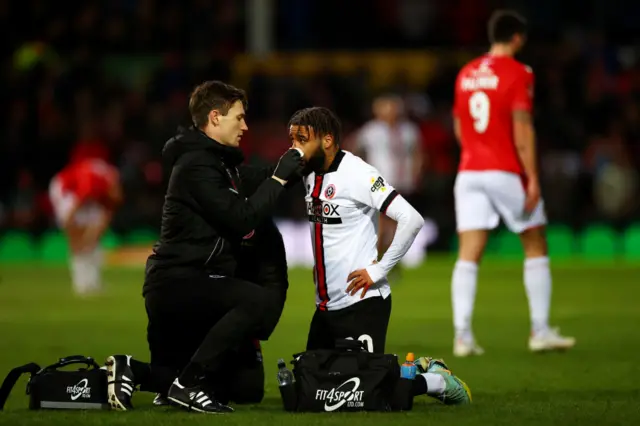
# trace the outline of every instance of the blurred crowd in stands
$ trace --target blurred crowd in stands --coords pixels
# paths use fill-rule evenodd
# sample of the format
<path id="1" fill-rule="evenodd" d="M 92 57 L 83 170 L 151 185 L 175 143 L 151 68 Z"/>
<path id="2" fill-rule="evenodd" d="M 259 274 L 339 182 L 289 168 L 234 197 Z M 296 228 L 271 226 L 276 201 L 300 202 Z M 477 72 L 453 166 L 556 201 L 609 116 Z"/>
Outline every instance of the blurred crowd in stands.
<path id="1" fill-rule="evenodd" d="M 433 71 L 419 85 L 400 76 L 384 87 L 372 87 L 367 69 L 341 73 L 322 66 L 314 75 L 252 71 L 245 87 L 249 94 L 248 137 L 243 140 L 247 161 L 262 164 L 276 160 L 288 146 L 286 123 L 291 113 L 302 106 L 321 105 L 335 109 L 343 120 L 346 148 L 352 149 L 360 127 L 372 118 L 372 102 L 379 93 L 395 93 L 403 99 L 406 116 L 418 125 L 423 163 L 415 201 L 424 215 L 433 219 L 445 232 L 454 230 L 452 191 L 459 150 L 453 135 L 450 114 L 455 76 L 464 58 L 482 53 L 486 47 L 485 20 L 495 6 L 518 6 L 531 20 L 531 41 L 520 59 L 532 66 L 536 76 L 536 126 L 546 205 L 551 220 L 578 227 L 597 220 L 621 226 L 640 218 L 640 55 L 633 17 L 639 16 L 638 3 L 557 1 L 425 0 L 319 1 L 273 0 L 277 50 L 288 52 L 339 49 L 345 52 L 414 50 L 433 56 Z M 157 229 L 163 197 L 162 146 L 179 125 L 190 125 L 186 107 L 191 87 L 207 78 L 235 82 L 234 61 L 248 49 L 246 16 L 251 2 L 228 0 L 159 1 L 135 0 L 53 2 L 42 0 L 17 2 L 0 1 L 0 21 L 11 33 L 1 41 L 5 93 L 0 160 L 0 229 L 19 228 L 38 233 L 52 226 L 47 194 L 50 178 L 72 158 L 90 155 L 107 158 L 121 170 L 127 200 L 113 227 L 117 232 L 140 226 Z M 279 211 L 281 217 L 302 217 L 302 203 L 290 198 Z"/>

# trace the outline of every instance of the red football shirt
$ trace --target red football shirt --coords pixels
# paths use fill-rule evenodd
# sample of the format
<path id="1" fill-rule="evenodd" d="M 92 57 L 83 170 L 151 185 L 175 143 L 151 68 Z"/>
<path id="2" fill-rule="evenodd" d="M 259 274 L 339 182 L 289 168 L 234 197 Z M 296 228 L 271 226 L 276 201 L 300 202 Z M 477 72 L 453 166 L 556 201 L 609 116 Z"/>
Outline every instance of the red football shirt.
<path id="1" fill-rule="evenodd" d="M 512 113 L 517 110 L 532 111 L 534 75 L 531 69 L 509 56 L 494 56 L 486 54 L 470 62 L 462 68 L 458 75 L 455 88 L 454 115 L 459 119 L 462 151 L 459 171 L 470 170 L 476 171 L 497 170 L 523 174 L 523 169 L 518 157 L 514 142 L 513 134 Z"/>
<path id="2" fill-rule="evenodd" d="M 57 176 L 61 183 L 63 192 L 70 192 L 76 196 L 81 202 L 91 200 L 103 203 L 107 201 L 107 196 L 110 188 L 115 180 L 118 179 L 118 172 L 114 167 L 100 160 L 90 159 L 67 165 Z"/>

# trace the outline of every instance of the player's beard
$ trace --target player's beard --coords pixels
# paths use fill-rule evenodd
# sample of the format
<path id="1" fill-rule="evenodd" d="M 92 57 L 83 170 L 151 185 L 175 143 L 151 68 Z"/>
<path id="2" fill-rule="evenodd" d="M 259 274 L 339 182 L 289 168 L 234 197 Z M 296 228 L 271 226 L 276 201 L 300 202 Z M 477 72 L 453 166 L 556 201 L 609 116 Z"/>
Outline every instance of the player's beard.
<path id="1" fill-rule="evenodd" d="M 324 168 L 326 157 L 324 150 L 320 149 L 308 160 L 304 169 L 304 175 L 307 175 L 312 172 L 322 172 Z"/>

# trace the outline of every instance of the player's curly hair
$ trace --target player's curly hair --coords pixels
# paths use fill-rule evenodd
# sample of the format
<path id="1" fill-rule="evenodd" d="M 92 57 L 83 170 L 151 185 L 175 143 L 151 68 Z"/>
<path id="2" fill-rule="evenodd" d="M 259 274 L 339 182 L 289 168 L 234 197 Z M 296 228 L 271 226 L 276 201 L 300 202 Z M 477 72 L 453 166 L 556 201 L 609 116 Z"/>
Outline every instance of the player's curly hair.
<path id="1" fill-rule="evenodd" d="M 319 138 L 328 135 L 333 136 L 334 141 L 338 146 L 341 141 L 341 125 L 340 121 L 332 111 L 324 107 L 311 107 L 296 111 L 289 120 L 288 127 L 295 125 L 298 126 L 311 127 Z"/>
<path id="2" fill-rule="evenodd" d="M 523 16 L 512 10 L 502 9 L 500 10 L 496 10 L 491 16 L 488 22 L 488 35 L 491 43 L 507 43 L 511 41 L 516 34 L 525 35 L 527 32 L 527 22 Z"/>

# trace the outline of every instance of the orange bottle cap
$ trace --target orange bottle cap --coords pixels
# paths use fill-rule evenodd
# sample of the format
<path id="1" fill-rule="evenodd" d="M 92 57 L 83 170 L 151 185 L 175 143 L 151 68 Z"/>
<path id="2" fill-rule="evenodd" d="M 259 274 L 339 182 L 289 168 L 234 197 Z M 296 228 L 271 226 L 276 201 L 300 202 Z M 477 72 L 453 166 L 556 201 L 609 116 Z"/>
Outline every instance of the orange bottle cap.
<path id="1" fill-rule="evenodd" d="M 408 353 L 406 357 L 406 361 L 413 362 L 415 359 L 414 353 L 410 353 L 412 352 Z"/>

